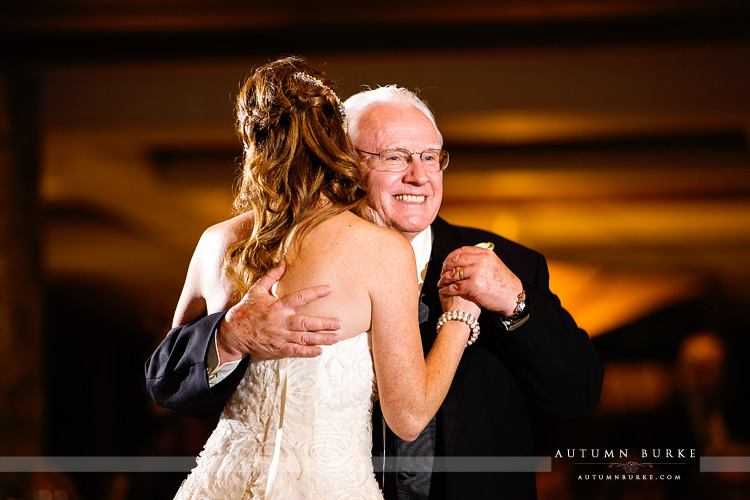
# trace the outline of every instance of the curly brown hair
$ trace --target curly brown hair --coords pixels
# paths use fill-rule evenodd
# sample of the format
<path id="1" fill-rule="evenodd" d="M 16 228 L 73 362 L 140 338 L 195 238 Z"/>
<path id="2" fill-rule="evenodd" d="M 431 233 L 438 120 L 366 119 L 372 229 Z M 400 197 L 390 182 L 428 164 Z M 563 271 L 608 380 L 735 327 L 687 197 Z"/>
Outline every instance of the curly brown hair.
<path id="1" fill-rule="evenodd" d="M 345 130 L 344 111 L 333 89 L 334 83 L 299 57 L 287 57 L 258 67 L 241 87 L 236 106 L 237 129 L 244 147 L 241 177 L 233 208 L 237 214 L 253 212 L 253 229 L 251 234 L 230 247 L 224 260 L 224 270 L 235 291 L 241 297 L 253 283 L 282 260 L 290 244 L 299 245 L 306 234 L 319 223 L 345 211 L 365 217 L 366 194 L 358 158 Z"/>

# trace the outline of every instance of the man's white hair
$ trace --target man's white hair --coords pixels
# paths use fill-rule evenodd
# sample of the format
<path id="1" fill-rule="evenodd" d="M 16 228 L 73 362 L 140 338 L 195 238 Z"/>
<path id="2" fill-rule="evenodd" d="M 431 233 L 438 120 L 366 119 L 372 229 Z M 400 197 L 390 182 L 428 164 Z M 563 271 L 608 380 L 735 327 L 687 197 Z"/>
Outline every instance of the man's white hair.
<path id="1" fill-rule="evenodd" d="M 355 145 L 358 141 L 360 130 L 360 120 L 372 107 L 379 104 L 412 105 L 424 113 L 430 120 L 435 127 L 441 146 L 444 140 L 438 128 L 433 114 L 426 103 L 410 90 L 394 85 L 388 85 L 374 89 L 367 89 L 351 96 L 344 103 L 345 112 L 347 117 L 350 138 Z"/>

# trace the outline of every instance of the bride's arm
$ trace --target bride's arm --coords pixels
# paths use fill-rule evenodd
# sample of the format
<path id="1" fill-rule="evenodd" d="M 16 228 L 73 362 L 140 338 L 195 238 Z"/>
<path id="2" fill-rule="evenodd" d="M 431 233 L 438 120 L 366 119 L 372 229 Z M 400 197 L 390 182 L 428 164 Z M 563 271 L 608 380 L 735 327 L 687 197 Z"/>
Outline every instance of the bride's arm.
<path id="1" fill-rule="evenodd" d="M 400 437 L 408 441 L 416 438 L 438 410 L 447 393 L 471 331 L 467 324 L 459 321 L 449 321 L 441 329 L 428 355 L 424 359 L 418 321 L 418 295 L 416 267 L 412 248 L 404 238 L 395 234 L 378 246 L 381 250 L 377 253 L 377 270 L 373 275 L 369 290 L 372 303 L 372 348 L 380 402 L 384 417 L 390 428 Z M 480 309 L 473 303 L 457 298 L 448 309 L 465 309 L 477 317 Z"/>

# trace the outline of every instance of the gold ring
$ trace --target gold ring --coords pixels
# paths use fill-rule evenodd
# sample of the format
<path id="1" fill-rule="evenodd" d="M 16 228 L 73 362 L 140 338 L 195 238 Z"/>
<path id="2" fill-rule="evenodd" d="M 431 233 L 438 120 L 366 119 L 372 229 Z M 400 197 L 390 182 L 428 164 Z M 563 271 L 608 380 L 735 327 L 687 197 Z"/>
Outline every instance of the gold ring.
<path id="1" fill-rule="evenodd" d="M 462 266 L 458 268 L 459 274 L 459 280 L 464 280 L 464 267 Z"/>

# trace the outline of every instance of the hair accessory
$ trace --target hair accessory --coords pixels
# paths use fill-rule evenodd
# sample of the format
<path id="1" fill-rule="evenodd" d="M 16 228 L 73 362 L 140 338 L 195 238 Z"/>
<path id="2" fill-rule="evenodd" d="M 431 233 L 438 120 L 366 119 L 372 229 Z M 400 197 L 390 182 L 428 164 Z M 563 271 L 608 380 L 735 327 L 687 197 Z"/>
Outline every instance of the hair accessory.
<path id="1" fill-rule="evenodd" d="M 469 346 L 473 344 L 477 339 L 480 333 L 480 326 L 477 319 L 473 315 L 466 311 L 462 310 L 454 310 L 445 312 L 440 316 L 437 322 L 437 332 L 439 332 L 443 325 L 449 321 L 455 320 L 464 322 L 471 328 L 471 334 L 466 345 Z"/>
<path id="2" fill-rule="evenodd" d="M 297 79 L 322 88 L 335 100 L 342 118 L 344 131 L 348 133 L 348 127 L 346 114 L 342 102 L 336 93 L 319 79 L 303 72 L 295 72 L 292 76 Z"/>

